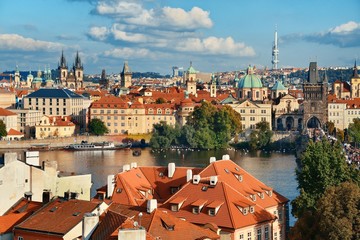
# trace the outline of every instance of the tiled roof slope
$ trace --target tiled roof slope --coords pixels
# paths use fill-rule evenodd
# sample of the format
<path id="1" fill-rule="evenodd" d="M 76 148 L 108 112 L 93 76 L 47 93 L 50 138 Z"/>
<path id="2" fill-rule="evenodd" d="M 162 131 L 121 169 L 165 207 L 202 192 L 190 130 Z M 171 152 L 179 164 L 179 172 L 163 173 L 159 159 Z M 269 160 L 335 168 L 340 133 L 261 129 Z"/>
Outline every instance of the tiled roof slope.
<path id="1" fill-rule="evenodd" d="M 39 209 L 41 207 L 42 203 L 39 202 L 29 201 L 24 198 L 22 198 L 2 216 L 0 216 L 0 235 L 9 232 L 11 232 L 14 226 L 22 221 Z"/>
<path id="2" fill-rule="evenodd" d="M 38 232 L 46 232 L 58 235 L 63 235 L 70 231 L 72 228 L 82 221 L 84 214 L 94 211 L 98 207 L 97 203 L 82 200 L 74 199 L 65 200 L 58 198 L 53 200 L 47 204 L 37 212 L 33 215 L 20 224 L 15 227 L 18 229 L 31 231 Z"/>
<path id="3" fill-rule="evenodd" d="M 186 182 L 186 171 L 190 168 L 193 172 L 193 174 L 197 174 L 202 169 L 186 167 L 177 167 L 174 174 L 170 179 L 168 176 L 168 167 L 137 167 L 128 171 L 117 174 L 115 181 L 117 182 L 112 197 L 112 201 L 118 203 L 139 206 L 145 206 L 147 200 L 155 198 L 159 202 L 163 202 L 171 196 L 171 187 L 182 187 Z"/>
<path id="4" fill-rule="evenodd" d="M 161 239 L 173 240 L 184 239 L 219 239 L 219 236 L 211 230 L 202 228 L 198 226 L 194 225 L 187 221 L 182 220 L 177 218 L 168 211 L 164 210 L 156 209 L 151 213 L 147 213 L 145 208 L 133 206 L 128 206 L 114 203 L 109 207 L 110 211 L 116 212 L 119 214 L 124 215 L 138 222 L 141 226 L 145 228 L 149 234 L 155 237 L 161 237 Z M 143 214 L 140 221 L 139 214 L 141 211 Z"/>
<path id="5" fill-rule="evenodd" d="M 26 96 L 28 98 L 84 98 L 84 97 L 68 89 L 56 89 L 42 88 Z"/>
<path id="6" fill-rule="evenodd" d="M 17 115 L 17 114 L 13 112 L 3 108 L 0 108 L 0 116 L 10 116 Z"/>

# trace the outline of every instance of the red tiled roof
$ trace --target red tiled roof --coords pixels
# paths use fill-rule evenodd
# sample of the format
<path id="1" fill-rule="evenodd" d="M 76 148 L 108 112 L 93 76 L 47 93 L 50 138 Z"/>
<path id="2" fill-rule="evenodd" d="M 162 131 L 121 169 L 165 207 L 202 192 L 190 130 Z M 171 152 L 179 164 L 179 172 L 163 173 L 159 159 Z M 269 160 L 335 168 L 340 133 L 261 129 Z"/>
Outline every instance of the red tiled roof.
<path id="1" fill-rule="evenodd" d="M 17 115 L 17 114 L 13 112 L 3 108 L 0 108 L 0 116 L 10 116 Z"/>
<path id="2" fill-rule="evenodd" d="M 188 221 L 184 221 L 176 217 L 168 211 L 159 209 L 156 209 L 150 214 L 146 212 L 146 208 L 132 206 L 128 206 L 114 203 L 109 207 L 109 211 L 117 212 L 118 214 L 125 215 L 135 221 L 141 224 L 141 226 L 145 228 L 150 235 L 154 236 L 158 236 L 162 239 L 173 240 L 179 240 L 181 235 L 181 239 L 219 239 L 219 236 L 211 230 L 202 228 L 192 224 Z M 139 221 L 139 214 L 142 211 L 143 215 Z M 168 230 L 170 226 L 172 230 Z"/>
<path id="3" fill-rule="evenodd" d="M 2 216 L 0 216 L 0 235 L 4 233 L 11 232 L 14 226 L 22 221 L 32 214 L 41 207 L 42 203 L 39 202 L 29 201 L 23 198 L 21 200 L 16 203 L 13 207 Z"/>
<path id="4" fill-rule="evenodd" d="M 19 131 L 16 130 L 12 128 L 8 131 L 7 135 L 10 136 L 16 136 L 14 135 L 19 136 L 25 135 Z"/>
<path id="5" fill-rule="evenodd" d="M 83 220 L 84 214 L 94 211 L 98 206 L 98 204 L 93 202 L 75 199 L 65 200 L 58 198 L 50 202 L 41 209 L 33 215 L 15 227 L 15 232 L 17 228 L 18 229 L 24 229 L 29 231 L 40 232 L 38 233 L 45 232 L 61 235 L 65 234 Z"/>

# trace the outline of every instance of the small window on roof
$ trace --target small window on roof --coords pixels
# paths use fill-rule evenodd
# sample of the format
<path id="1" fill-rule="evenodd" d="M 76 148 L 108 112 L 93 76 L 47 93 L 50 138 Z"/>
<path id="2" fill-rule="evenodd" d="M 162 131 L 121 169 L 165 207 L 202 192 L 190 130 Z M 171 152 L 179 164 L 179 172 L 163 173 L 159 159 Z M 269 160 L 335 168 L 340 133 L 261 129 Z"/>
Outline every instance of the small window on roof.
<path id="1" fill-rule="evenodd" d="M 225 168 L 224 171 L 227 173 L 229 173 L 229 170 Z"/>
<path id="2" fill-rule="evenodd" d="M 208 211 L 208 215 L 211 216 L 215 216 L 216 214 L 215 208 L 209 208 Z"/>
<path id="3" fill-rule="evenodd" d="M 192 209 L 193 214 L 199 214 L 200 212 L 200 208 L 198 206 L 194 206 Z"/>
<path id="4" fill-rule="evenodd" d="M 251 205 L 250 209 L 250 213 L 254 213 L 255 210 L 253 205 L 252 207 Z"/>
<path id="5" fill-rule="evenodd" d="M 176 212 L 180 211 L 179 210 L 179 205 L 177 204 L 172 204 L 171 207 L 171 211 Z"/>

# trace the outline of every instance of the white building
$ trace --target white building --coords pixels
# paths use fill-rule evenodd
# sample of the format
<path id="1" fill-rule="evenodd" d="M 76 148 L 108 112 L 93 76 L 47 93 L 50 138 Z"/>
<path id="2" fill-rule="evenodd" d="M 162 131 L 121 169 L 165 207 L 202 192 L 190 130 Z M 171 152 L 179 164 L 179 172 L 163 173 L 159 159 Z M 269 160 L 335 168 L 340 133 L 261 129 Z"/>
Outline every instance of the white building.
<path id="1" fill-rule="evenodd" d="M 2 215 L 21 198 L 25 196 L 29 197 L 34 201 L 43 201 L 43 196 L 47 196 L 49 198 L 56 196 L 63 196 L 67 193 L 75 195 L 79 199 L 86 200 L 90 200 L 91 174 L 81 175 L 66 174 L 57 171 L 57 161 L 44 161 L 40 164 L 38 152 L 27 152 L 25 158 L 26 163 L 19 160 L 18 159 L 17 153 L 5 153 L 2 162 L 0 159 L 0 197 L 1 201 L 0 208 L 0 215 Z"/>

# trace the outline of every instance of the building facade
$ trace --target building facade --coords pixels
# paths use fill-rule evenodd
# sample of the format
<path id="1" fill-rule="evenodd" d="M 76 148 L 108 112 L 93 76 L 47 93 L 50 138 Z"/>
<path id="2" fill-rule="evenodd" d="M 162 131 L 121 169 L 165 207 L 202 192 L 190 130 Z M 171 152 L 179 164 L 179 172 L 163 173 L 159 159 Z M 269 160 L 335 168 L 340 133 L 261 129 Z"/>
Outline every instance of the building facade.
<path id="1" fill-rule="evenodd" d="M 86 128 L 87 118 L 87 111 L 91 101 L 84 97 L 68 89 L 48 89 L 44 88 L 36 91 L 30 94 L 23 98 L 23 108 L 26 109 L 41 111 L 43 115 L 52 116 L 70 116 L 72 120 L 78 127 L 77 131 L 84 132 Z"/>
<path id="2" fill-rule="evenodd" d="M 61 85 L 70 89 L 75 89 L 77 90 L 83 88 L 84 69 L 79 54 L 79 52 L 77 52 L 75 57 L 75 61 L 71 70 L 69 71 L 67 63 L 63 51 L 58 66 L 59 80 Z"/>

